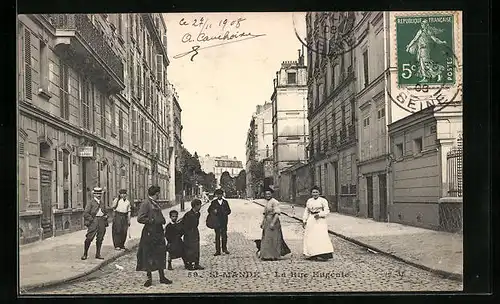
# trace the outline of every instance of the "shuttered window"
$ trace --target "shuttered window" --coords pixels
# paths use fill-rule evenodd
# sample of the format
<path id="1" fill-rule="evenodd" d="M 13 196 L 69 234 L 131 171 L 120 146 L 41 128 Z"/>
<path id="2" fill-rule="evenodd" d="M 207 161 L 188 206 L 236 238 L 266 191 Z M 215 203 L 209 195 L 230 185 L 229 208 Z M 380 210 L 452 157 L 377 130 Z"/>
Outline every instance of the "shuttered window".
<path id="1" fill-rule="evenodd" d="M 140 120 L 140 147 L 143 148 L 144 148 L 144 136 L 145 128 L 144 123 L 144 119 L 141 115 Z"/>
<path id="2" fill-rule="evenodd" d="M 24 42 L 24 61 L 25 65 L 24 67 L 25 79 L 24 77 L 25 83 L 25 98 L 28 100 L 32 100 L 32 71 L 31 38 L 31 32 L 27 29 L 25 29 Z"/>
<path id="3" fill-rule="evenodd" d="M 120 147 L 123 147 L 124 139 L 124 132 L 123 127 L 124 129 L 123 122 L 123 113 L 120 109 L 118 112 L 119 116 L 119 143 Z"/>
<path id="4" fill-rule="evenodd" d="M 142 98 L 142 74 L 143 76 L 142 69 L 142 63 L 141 65 L 139 58 L 138 60 L 136 56 L 136 83 L 137 85 L 136 96 L 140 101 Z"/>
<path id="5" fill-rule="evenodd" d="M 101 123 L 101 137 L 105 139 L 107 134 L 106 133 L 106 104 L 105 97 L 102 93 L 100 96 L 100 105 Z"/>
<path id="6" fill-rule="evenodd" d="M 82 98 L 82 124 L 83 128 L 88 129 L 89 129 L 90 125 L 90 106 L 89 102 L 90 96 L 90 83 L 86 80 L 85 79 L 82 85 Z"/>
<path id="7" fill-rule="evenodd" d="M 114 100 L 110 99 L 109 98 L 110 104 L 111 128 L 111 132 L 114 136 L 116 133 L 116 106 Z"/>
<path id="8" fill-rule="evenodd" d="M 134 107 L 132 110 L 132 144 L 135 145 L 137 144 L 137 111 Z"/>
<path id="9" fill-rule="evenodd" d="M 156 55 L 156 63 L 157 71 L 156 69 L 157 75 L 157 80 L 160 84 L 162 87 L 163 83 L 163 72 L 164 74 L 163 67 L 163 55 Z"/>
<path id="10" fill-rule="evenodd" d="M 60 109 L 60 114 L 62 118 L 68 120 L 69 118 L 69 70 L 67 65 L 61 62 L 60 68 L 59 83 L 59 87 Z"/>
<path id="11" fill-rule="evenodd" d="M 150 104 L 150 79 L 146 73 L 144 73 L 144 79 L 145 81 L 144 86 L 145 90 L 144 99 L 144 104 L 146 108 L 149 108 Z"/>
<path id="12" fill-rule="evenodd" d="M 134 50 L 130 49 L 129 58 L 129 78 L 131 89 L 130 91 L 131 95 L 131 96 L 135 96 L 135 79 L 137 79 L 133 76 L 135 76 L 134 71 L 134 60 L 133 51 Z"/>
<path id="13" fill-rule="evenodd" d="M 147 121 L 145 123 L 145 150 L 148 152 L 150 152 L 151 148 L 150 143 L 151 138 L 150 137 L 150 123 L 151 122 Z"/>

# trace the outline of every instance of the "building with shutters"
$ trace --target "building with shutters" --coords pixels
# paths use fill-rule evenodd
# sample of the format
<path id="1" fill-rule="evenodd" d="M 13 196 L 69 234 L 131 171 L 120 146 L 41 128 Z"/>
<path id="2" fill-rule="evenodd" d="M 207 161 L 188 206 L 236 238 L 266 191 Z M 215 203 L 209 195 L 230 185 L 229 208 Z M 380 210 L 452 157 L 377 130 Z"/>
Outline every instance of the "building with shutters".
<path id="1" fill-rule="evenodd" d="M 355 95 L 355 61 L 355 49 L 350 50 L 336 54 L 338 45 L 331 29 L 340 29 L 351 28 L 356 12 L 311 12 L 306 14 L 307 41 L 310 47 L 308 51 L 308 108 L 310 132 L 309 155 L 309 162 L 312 168 L 313 184 L 320 187 L 323 195 L 329 201 L 331 210 L 352 214 L 357 214 L 358 182 L 357 161 L 358 157 L 357 142 L 357 121 Z M 348 43 L 353 31 L 342 34 Z"/>
<path id="2" fill-rule="evenodd" d="M 167 100 L 166 69 L 168 62 L 166 47 L 166 29 L 161 14 L 43 14 L 39 15 L 18 15 L 18 90 L 19 120 L 18 128 L 19 231 L 20 243 L 26 243 L 84 228 L 82 214 L 87 202 L 92 199 L 92 189 L 97 185 L 104 189 L 104 202 L 108 208 L 121 187 L 127 189 L 132 200 L 143 199 L 148 185 L 155 183 L 162 187 L 162 199 L 168 196 L 170 155 L 168 148 L 169 143 L 170 107 Z"/>
<path id="3" fill-rule="evenodd" d="M 307 160 L 306 147 L 307 147 L 309 130 L 307 116 L 307 68 L 304 62 L 304 56 L 299 49 L 298 61 L 284 61 L 281 65 L 280 70 L 276 72 L 276 78 L 273 79 L 274 85 L 274 90 L 271 97 L 272 105 L 272 116 L 273 150 L 272 155 L 274 167 L 273 174 L 273 186 L 277 197 L 280 197 L 279 186 L 279 179 L 282 171 L 298 162 L 302 162 Z"/>
<path id="4" fill-rule="evenodd" d="M 431 119 L 425 123 L 410 119 L 420 116 L 402 106 L 400 94 L 403 87 L 398 81 L 398 67 L 397 52 L 396 39 L 389 34 L 396 32 L 396 15 L 416 13 L 408 12 L 371 12 L 315 12 L 306 14 L 307 40 L 312 50 L 308 50 L 308 66 L 310 141 L 309 151 L 314 183 L 321 186 L 323 193 L 331 204 L 331 210 L 371 218 L 380 221 L 396 221 L 408 223 L 417 223 L 416 214 L 422 210 L 426 213 L 425 217 L 430 218 L 435 206 L 422 204 L 435 204 L 441 184 L 435 183 L 429 186 L 430 181 L 424 178 L 434 174 L 431 163 L 436 160 L 431 150 L 435 148 L 431 133 Z M 408 98 L 410 102 L 419 102 L 421 112 L 438 98 L 445 99 L 445 94 L 454 94 L 458 82 L 444 90 L 439 89 L 433 97 Z M 418 155 L 418 160 L 409 161 L 396 157 L 398 146 L 391 147 L 389 129 L 392 124 L 394 131 L 394 140 L 404 142 L 404 151 L 410 158 Z M 457 71 L 461 71 L 461 50 L 456 42 L 453 52 L 457 60 Z M 428 166 L 429 168 L 405 173 L 404 166 Z M 461 18 L 460 12 L 438 12 L 449 17 Z M 431 149 L 422 154 L 412 152 L 414 146 L 417 152 L 422 149 L 422 142 Z M 462 37 L 458 21 L 454 26 L 454 37 Z M 418 11 L 419 18 L 411 20 L 420 22 L 427 16 Z M 461 94 L 452 97 L 460 102 Z M 345 37 L 339 43 L 338 37 Z M 419 113 L 415 106 L 414 112 Z"/>
<path id="5" fill-rule="evenodd" d="M 169 114 L 171 125 L 169 129 L 170 138 L 169 147 L 171 155 L 170 180 L 170 190 L 169 194 L 172 200 L 174 200 L 176 195 L 175 190 L 176 179 L 175 170 L 176 167 L 181 167 L 181 157 L 183 144 L 182 139 L 182 129 L 183 129 L 181 117 L 182 109 L 179 102 L 179 97 L 177 93 L 173 84 L 169 83 L 168 85 L 169 89 L 169 94 L 168 98 L 170 107 L 170 112 Z"/>
<path id="6" fill-rule="evenodd" d="M 171 157 L 169 128 L 171 127 L 169 98 L 170 90 L 167 79 L 167 67 L 169 63 L 167 51 L 166 26 L 161 14 L 127 14 L 129 34 L 127 43 L 128 55 L 127 61 L 128 79 L 128 87 L 131 104 L 131 190 L 130 197 L 137 202 L 147 197 L 147 189 L 152 185 L 158 185 L 161 189 L 160 200 L 170 200 L 170 175 Z"/>
<path id="7" fill-rule="evenodd" d="M 257 180 L 253 179 L 251 167 L 256 165 L 256 163 L 264 159 L 272 156 L 273 150 L 273 146 L 272 142 L 273 138 L 272 127 L 272 103 L 267 102 L 262 105 L 257 105 L 256 111 L 252 116 L 247 134 L 246 149 L 246 173 L 247 197 L 256 197 L 257 190 L 256 185 Z"/>

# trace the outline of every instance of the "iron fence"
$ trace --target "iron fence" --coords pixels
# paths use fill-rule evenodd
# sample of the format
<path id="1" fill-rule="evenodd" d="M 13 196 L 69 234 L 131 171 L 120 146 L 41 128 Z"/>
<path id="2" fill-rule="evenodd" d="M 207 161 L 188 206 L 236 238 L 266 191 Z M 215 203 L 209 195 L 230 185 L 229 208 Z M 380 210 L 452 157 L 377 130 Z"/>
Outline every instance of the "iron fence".
<path id="1" fill-rule="evenodd" d="M 463 162 L 462 164 L 463 156 L 463 149 L 460 145 L 459 147 L 455 147 L 450 150 L 447 154 L 447 169 L 448 191 L 448 195 L 451 197 L 462 197 L 463 193 L 463 182 L 462 184 L 463 178 L 462 174 Z"/>

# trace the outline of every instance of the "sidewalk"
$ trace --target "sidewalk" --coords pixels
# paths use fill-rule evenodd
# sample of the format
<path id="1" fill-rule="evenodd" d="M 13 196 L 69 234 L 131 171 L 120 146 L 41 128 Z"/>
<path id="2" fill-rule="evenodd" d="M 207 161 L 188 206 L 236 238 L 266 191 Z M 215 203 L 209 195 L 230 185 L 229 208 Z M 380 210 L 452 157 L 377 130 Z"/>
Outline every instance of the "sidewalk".
<path id="1" fill-rule="evenodd" d="M 423 269 L 437 273 L 454 280 L 463 280 L 463 235 L 431 230 L 394 223 L 377 222 L 371 219 L 361 218 L 331 212 L 327 219 L 330 233 L 376 251 L 390 255 L 398 259 Z M 283 214 L 302 220 L 304 207 L 282 202 L 281 209 Z M 263 205 L 262 200 L 258 198 L 255 203 Z"/>
<path id="2" fill-rule="evenodd" d="M 19 247 L 19 271 L 20 287 L 21 291 L 53 285 L 79 278 L 93 272 L 128 252 L 138 246 L 143 225 L 138 223 L 136 217 L 132 217 L 129 229 L 130 235 L 125 245 L 129 251 L 115 251 L 112 240 L 112 223 L 107 227 L 101 250 L 101 254 L 104 258 L 104 260 L 95 259 L 95 239 L 89 250 L 89 258 L 83 262 L 80 258 L 83 252 L 83 244 L 87 230 L 85 229 Z M 169 211 L 173 209 L 179 211 L 179 215 L 182 216 L 184 212 L 180 212 L 180 204 L 162 210 L 168 223 Z M 185 211 L 190 210 L 190 202 L 185 202 Z"/>

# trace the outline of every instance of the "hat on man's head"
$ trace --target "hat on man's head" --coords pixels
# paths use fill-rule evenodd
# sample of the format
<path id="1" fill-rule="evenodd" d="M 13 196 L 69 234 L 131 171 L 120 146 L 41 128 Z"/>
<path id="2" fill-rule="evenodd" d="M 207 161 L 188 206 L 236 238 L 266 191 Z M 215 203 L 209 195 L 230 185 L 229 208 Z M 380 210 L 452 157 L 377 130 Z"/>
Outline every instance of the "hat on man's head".
<path id="1" fill-rule="evenodd" d="M 219 188 L 220 189 L 216 189 L 214 193 L 216 195 L 223 195 L 223 190 Z"/>
<path id="2" fill-rule="evenodd" d="M 127 190 L 125 189 L 120 189 L 119 192 L 119 194 L 127 194 Z"/>
<path id="3" fill-rule="evenodd" d="M 93 193 L 96 194 L 102 194 L 103 190 L 101 187 L 94 187 L 93 189 Z"/>

